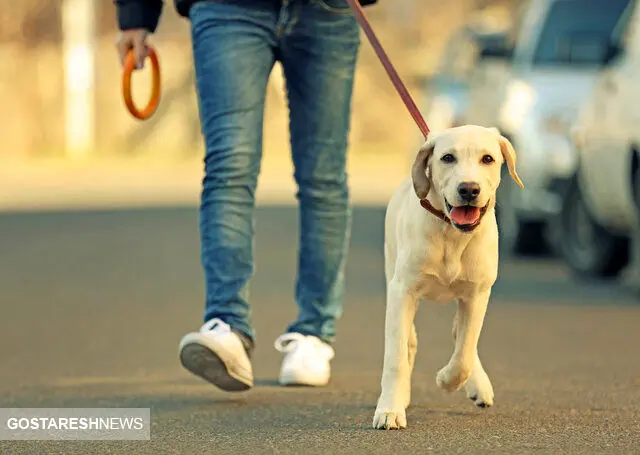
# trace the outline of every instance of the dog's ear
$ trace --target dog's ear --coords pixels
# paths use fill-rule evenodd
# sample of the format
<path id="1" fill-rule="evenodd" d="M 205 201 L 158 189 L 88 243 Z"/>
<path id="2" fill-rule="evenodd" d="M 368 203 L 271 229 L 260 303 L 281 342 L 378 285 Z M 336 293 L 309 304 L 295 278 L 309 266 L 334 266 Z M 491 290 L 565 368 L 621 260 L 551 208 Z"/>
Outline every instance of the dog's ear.
<path id="1" fill-rule="evenodd" d="M 497 136 L 500 145 L 501 153 L 508 168 L 509 173 L 512 179 L 522 188 L 524 188 L 524 184 L 519 177 L 516 170 L 516 163 L 517 159 L 515 150 L 511 143 L 508 139 L 501 135 L 500 131 L 496 127 L 492 127 L 487 129 Z"/>
<path id="2" fill-rule="evenodd" d="M 516 170 L 516 153 L 514 148 L 509 140 L 502 136 L 500 136 L 499 140 L 500 144 L 501 152 L 506 163 L 508 168 L 509 173 L 512 179 L 522 188 L 524 188 L 524 184 L 519 177 Z"/>
<path id="3" fill-rule="evenodd" d="M 412 178 L 414 190 L 419 199 L 425 199 L 429 192 L 431 185 L 430 179 L 426 174 L 428 163 L 435 147 L 435 137 L 430 136 L 417 154 L 412 167 Z"/>

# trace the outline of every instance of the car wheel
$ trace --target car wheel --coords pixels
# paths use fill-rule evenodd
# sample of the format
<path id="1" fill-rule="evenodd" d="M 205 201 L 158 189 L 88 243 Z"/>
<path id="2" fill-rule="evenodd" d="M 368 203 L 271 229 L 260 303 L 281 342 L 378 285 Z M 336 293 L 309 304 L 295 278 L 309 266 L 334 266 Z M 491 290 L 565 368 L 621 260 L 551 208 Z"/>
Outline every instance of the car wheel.
<path id="1" fill-rule="evenodd" d="M 627 238 L 612 234 L 598 224 L 589 213 L 588 208 L 578 186 L 577 178 L 574 178 L 565 196 L 559 222 L 561 232 L 560 249 L 563 258 L 575 274 L 584 277 L 614 277 L 629 263 L 629 242 Z"/>
<path id="2" fill-rule="evenodd" d="M 499 245 L 501 253 L 506 256 L 538 256 L 547 254 L 549 251 L 545 235 L 545 223 L 536 221 L 526 221 L 522 220 L 518 217 L 517 210 L 511 202 L 512 192 L 515 188 L 515 184 L 508 180 L 509 176 L 505 176 L 502 183 L 498 189 L 496 211 L 496 215 L 499 231 Z"/>

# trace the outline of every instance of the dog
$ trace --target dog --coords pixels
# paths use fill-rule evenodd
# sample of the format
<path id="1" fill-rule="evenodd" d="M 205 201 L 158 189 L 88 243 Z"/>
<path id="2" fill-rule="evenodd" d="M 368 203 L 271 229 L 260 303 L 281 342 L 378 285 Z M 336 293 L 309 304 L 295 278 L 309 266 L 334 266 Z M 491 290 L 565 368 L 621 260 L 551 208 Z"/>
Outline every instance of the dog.
<path id="1" fill-rule="evenodd" d="M 465 387 L 467 396 L 480 408 L 493 406 L 494 394 L 491 382 L 478 356 L 477 345 L 492 287 L 497 278 L 498 260 L 498 230 L 495 216 L 496 192 L 501 180 L 501 166 L 505 163 L 512 178 L 520 187 L 525 188 L 516 171 L 516 154 L 512 145 L 497 129 L 467 125 L 448 129 L 430 135 L 415 157 L 410 178 L 406 179 L 392 197 L 386 210 L 384 251 L 387 288 L 384 359 L 380 393 L 372 427 L 380 429 L 399 429 L 407 426 L 406 409 L 410 405 L 411 379 L 417 347 L 417 337 L 414 322 L 419 300 L 423 299 L 442 303 L 457 302 L 457 311 L 453 324 L 454 352 L 448 364 L 437 373 L 436 382 L 439 387 L 451 393 Z"/>

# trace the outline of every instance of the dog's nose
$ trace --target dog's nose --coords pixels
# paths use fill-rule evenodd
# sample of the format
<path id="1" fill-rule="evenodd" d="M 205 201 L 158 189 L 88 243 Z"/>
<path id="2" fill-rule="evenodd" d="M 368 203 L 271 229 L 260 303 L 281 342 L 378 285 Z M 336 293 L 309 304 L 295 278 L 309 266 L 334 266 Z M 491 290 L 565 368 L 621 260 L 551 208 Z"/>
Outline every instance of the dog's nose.
<path id="1" fill-rule="evenodd" d="M 466 202 L 472 202 L 477 198 L 480 193 L 480 184 L 473 182 L 463 182 L 458 187 L 458 192 L 460 199 Z"/>

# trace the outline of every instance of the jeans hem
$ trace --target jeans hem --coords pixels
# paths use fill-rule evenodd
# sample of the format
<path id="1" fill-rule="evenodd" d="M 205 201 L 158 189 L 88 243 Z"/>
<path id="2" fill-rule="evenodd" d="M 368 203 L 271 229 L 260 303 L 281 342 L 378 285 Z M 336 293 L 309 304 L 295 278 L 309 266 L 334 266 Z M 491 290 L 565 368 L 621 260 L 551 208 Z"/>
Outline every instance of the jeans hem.
<path id="1" fill-rule="evenodd" d="M 323 342 L 331 346 L 335 343 L 335 336 L 328 337 L 317 333 L 311 330 L 300 329 L 292 328 L 287 329 L 286 333 L 298 333 L 305 336 L 313 336 L 319 338 Z"/>

